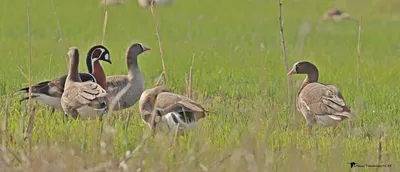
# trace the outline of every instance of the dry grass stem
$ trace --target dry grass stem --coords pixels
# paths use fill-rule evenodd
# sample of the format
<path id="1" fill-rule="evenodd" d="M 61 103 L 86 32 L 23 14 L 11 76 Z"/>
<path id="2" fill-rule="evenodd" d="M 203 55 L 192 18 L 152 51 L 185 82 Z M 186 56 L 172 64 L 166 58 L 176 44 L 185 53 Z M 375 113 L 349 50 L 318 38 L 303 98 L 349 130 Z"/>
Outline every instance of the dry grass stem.
<path id="1" fill-rule="evenodd" d="M 189 72 L 189 92 L 188 96 L 191 100 L 192 97 L 192 93 L 193 79 L 193 69 L 195 56 L 195 52 L 192 57 L 192 62 Z"/>
<path id="2" fill-rule="evenodd" d="M 155 85 L 154 84 L 155 87 L 158 86 L 162 85 L 163 83 L 162 77 L 164 73 L 164 72 L 165 71 L 161 72 Z"/>
<path id="3" fill-rule="evenodd" d="M 32 68 L 32 56 L 31 39 L 31 33 L 30 16 L 30 0 L 27 0 L 27 21 L 28 43 L 28 50 L 29 66 L 28 65 L 29 71 L 29 80 L 28 78 L 29 86 L 28 97 L 30 98 L 28 99 L 29 105 L 30 110 L 32 107 L 32 101 L 31 97 L 32 93 L 32 87 L 31 89 L 32 83 L 31 84 Z"/>
<path id="4" fill-rule="evenodd" d="M 58 42 L 62 41 L 61 42 L 63 48 L 65 46 L 65 42 L 63 36 L 63 34 L 60 22 L 57 15 L 55 7 L 53 0 L 50 0 L 50 1 L 52 8 L 53 14 L 55 18 L 57 25 L 59 33 L 59 37 Z M 49 74 L 51 71 L 51 67 L 52 57 L 54 56 L 50 56 L 49 63 Z M 66 58 L 67 62 L 69 61 Z M 67 65 L 68 68 L 68 63 L 66 63 Z"/>
<path id="5" fill-rule="evenodd" d="M 111 103 L 108 109 L 108 113 L 107 117 L 108 115 L 107 119 L 109 119 L 110 118 L 114 108 L 123 95 L 127 92 L 132 85 L 133 84 L 129 82 L 122 90 L 118 92 L 118 93 L 114 98 Z"/>
<path id="6" fill-rule="evenodd" d="M 189 88 L 189 78 L 186 72 L 185 74 L 185 85 L 186 91 L 186 95 L 188 98 L 190 93 Z"/>
<path id="7" fill-rule="evenodd" d="M 209 171 L 207 167 L 200 163 L 199 166 L 202 170 L 204 172 L 208 172 Z"/>
<path id="8" fill-rule="evenodd" d="M 36 108 L 34 106 L 31 111 L 29 120 L 27 130 L 25 134 L 24 139 L 25 141 L 27 138 L 28 142 L 28 151 L 29 155 L 31 154 L 32 142 L 31 136 L 32 134 L 32 130 L 34 125 L 34 121 L 36 112 Z"/>
<path id="9" fill-rule="evenodd" d="M 106 4 L 104 8 L 105 12 L 104 16 L 103 29 L 102 36 L 102 40 L 101 44 L 104 45 L 105 35 L 107 26 L 108 18 L 108 12 L 106 7 L 108 6 Z"/>
<path id="10" fill-rule="evenodd" d="M 125 132 L 127 133 L 128 132 L 129 124 L 131 120 L 132 116 L 131 118 L 132 114 L 128 112 L 128 114 L 126 120 Z"/>
<path id="11" fill-rule="evenodd" d="M 2 128 L 2 134 L 3 132 L 2 139 L 2 143 L 3 145 L 7 145 L 6 142 L 7 144 L 8 133 L 9 111 L 9 101 L 10 100 L 6 99 L 5 108 L 5 115 Z"/>
<path id="12" fill-rule="evenodd" d="M 215 169 L 219 167 L 223 162 L 232 156 L 232 154 L 227 154 L 229 155 L 224 156 L 222 159 L 216 162 L 214 162 L 213 165 L 212 163 L 208 169 Z"/>
<path id="13" fill-rule="evenodd" d="M 10 153 L 15 160 L 20 164 L 21 164 L 21 160 L 14 151 L 13 151 L 9 148 L 4 145 L 0 145 L 0 147 L 3 153 L 6 152 Z M 3 155 L 6 156 L 6 154 Z M 4 159 L 6 159 L 5 157 Z"/>
<path id="14" fill-rule="evenodd" d="M 145 145 L 149 137 L 150 136 L 146 136 L 136 148 L 131 152 L 127 155 L 126 156 L 120 163 L 119 166 L 119 168 L 127 168 L 127 165 L 126 164 L 128 160 L 134 156 L 135 156 L 135 155 L 139 150 L 139 149 Z M 129 171 L 126 169 L 124 169 L 124 171 Z"/>
<path id="15" fill-rule="evenodd" d="M 158 105 L 158 101 L 156 101 L 153 108 L 150 119 L 151 133 L 154 137 L 156 125 L 157 124 L 155 120 L 155 119 L 157 115 L 157 111 L 155 107 L 159 106 Z"/>
<path id="16" fill-rule="evenodd" d="M 53 0 L 50 0 L 54 16 L 56 20 L 58 29 L 60 36 L 60 37 L 58 41 L 62 41 L 62 43 L 64 43 L 63 34 L 61 26 L 59 20 L 57 16 L 56 10 L 54 5 Z"/>
<path id="17" fill-rule="evenodd" d="M 155 25 L 156 34 L 158 41 L 160 53 L 161 59 L 162 60 L 163 72 L 165 79 L 165 85 L 168 85 L 168 78 L 166 69 L 165 65 L 165 61 L 164 58 L 165 58 L 162 46 L 162 43 L 159 32 L 159 27 L 158 20 L 157 20 L 154 8 L 154 0 L 152 0 L 151 3 L 151 8 L 150 8 L 152 15 L 153 21 Z"/>
<path id="18" fill-rule="evenodd" d="M 287 61 L 286 48 L 286 44 L 284 34 L 283 20 L 282 11 L 282 4 L 281 0 L 278 0 L 279 8 L 279 15 L 280 27 L 280 31 L 282 46 L 283 57 L 283 61 L 285 65 L 286 73 L 290 72 L 289 71 L 289 66 Z M 292 110 L 293 104 L 292 106 L 291 91 L 291 81 L 290 77 L 287 77 L 287 84 L 288 100 L 288 104 L 291 108 L 289 109 Z M 293 113 L 293 119 L 295 118 L 295 114 Z M 294 110 L 292 111 L 294 112 Z"/>
<path id="19" fill-rule="evenodd" d="M 378 139 L 377 148 L 377 153 L 378 157 L 377 160 L 378 162 L 377 161 L 378 165 L 382 160 L 382 139 L 383 141 L 384 134 L 381 134 Z"/>
<path id="20" fill-rule="evenodd" d="M 357 53 L 357 86 L 359 89 L 360 77 L 360 71 L 361 55 L 361 38 L 362 22 L 362 15 L 360 18 L 358 32 L 358 36 Z"/>
<path id="21" fill-rule="evenodd" d="M 177 146 L 179 142 L 178 138 L 179 136 L 179 130 L 180 124 L 179 122 L 175 130 L 174 134 L 174 138 L 173 142 L 174 140 L 173 145 L 176 146 Z"/>
<path id="22" fill-rule="evenodd" d="M 28 76 L 23 72 L 21 68 L 17 66 L 17 68 L 19 71 L 24 77 L 28 82 L 30 80 Z M 29 82 L 28 83 L 29 85 Z"/>
<path id="23" fill-rule="evenodd" d="M 107 162 L 100 163 L 93 167 L 82 171 L 83 172 L 95 172 L 104 171 L 108 171 L 105 169 L 112 167 L 113 165 L 112 161 L 105 161 Z"/>

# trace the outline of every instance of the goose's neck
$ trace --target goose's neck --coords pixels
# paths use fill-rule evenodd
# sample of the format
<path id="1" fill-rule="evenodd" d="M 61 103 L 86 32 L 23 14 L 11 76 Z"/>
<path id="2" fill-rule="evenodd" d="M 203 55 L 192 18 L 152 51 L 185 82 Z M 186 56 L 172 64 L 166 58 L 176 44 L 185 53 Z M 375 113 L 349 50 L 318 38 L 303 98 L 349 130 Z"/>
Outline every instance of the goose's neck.
<path id="1" fill-rule="evenodd" d="M 319 82 L 318 81 L 319 74 L 317 69 L 315 69 L 311 70 L 310 72 L 308 72 L 306 77 L 301 85 L 299 89 L 299 92 L 298 93 L 302 92 L 301 91 L 307 84 L 315 82 Z"/>
<path id="2" fill-rule="evenodd" d="M 98 84 L 104 89 L 105 89 L 106 83 L 106 78 L 105 73 L 100 63 L 98 62 L 100 61 L 95 61 L 93 64 L 93 69 L 94 69 L 92 74 L 96 79 Z"/>
<path id="3" fill-rule="evenodd" d="M 81 82 L 81 78 L 80 78 L 78 69 L 79 63 L 79 57 L 75 57 L 77 56 L 70 58 L 70 62 L 68 76 L 67 80 L 70 80 L 76 82 Z"/>
<path id="4" fill-rule="evenodd" d="M 142 76 L 142 74 L 139 68 L 137 60 L 137 56 L 136 54 L 134 55 L 130 55 L 135 57 L 127 58 L 128 75 L 128 77 L 135 79 L 135 77 L 139 77 L 141 74 Z"/>

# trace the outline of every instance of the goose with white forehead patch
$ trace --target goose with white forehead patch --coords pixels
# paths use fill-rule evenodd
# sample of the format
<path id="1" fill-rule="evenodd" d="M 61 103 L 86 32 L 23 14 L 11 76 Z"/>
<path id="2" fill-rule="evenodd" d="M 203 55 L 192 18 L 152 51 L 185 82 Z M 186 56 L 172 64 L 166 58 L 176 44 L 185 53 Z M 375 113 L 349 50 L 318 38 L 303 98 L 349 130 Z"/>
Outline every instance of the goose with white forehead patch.
<path id="1" fill-rule="evenodd" d="M 117 100 L 113 110 L 121 110 L 133 106 L 139 99 L 144 89 L 144 78 L 142 73 L 139 67 L 137 57 L 142 53 L 151 49 L 147 47 L 140 43 L 134 43 L 127 48 L 126 55 L 126 60 L 128 71 L 128 75 L 121 75 L 107 76 L 106 81 L 106 90 L 109 96 L 110 104 L 114 100 L 118 93 L 122 90 L 128 85 L 130 85 L 127 91 Z"/>
<path id="2" fill-rule="evenodd" d="M 174 3 L 174 0 L 143 0 L 138 0 L 138 5 L 143 8 L 147 8 L 151 7 L 151 5 L 152 1 L 154 1 L 154 6 L 165 5 L 170 5 Z"/>
<path id="3" fill-rule="evenodd" d="M 289 76 L 295 74 L 307 74 L 306 78 L 301 85 L 298 92 L 298 96 L 296 106 L 298 111 L 303 115 L 306 120 L 308 127 L 308 134 L 311 134 L 311 129 L 314 124 L 319 124 L 325 126 L 333 126 L 333 133 L 337 127 L 340 122 L 353 116 L 354 115 L 349 108 L 346 103 L 339 89 L 332 85 L 324 84 L 318 82 L 319 73 L 317 67 L 313 64 L 309 62 L 305 61 L 301 61 L 294 64 L 292 69 L 287 75 Z"/>

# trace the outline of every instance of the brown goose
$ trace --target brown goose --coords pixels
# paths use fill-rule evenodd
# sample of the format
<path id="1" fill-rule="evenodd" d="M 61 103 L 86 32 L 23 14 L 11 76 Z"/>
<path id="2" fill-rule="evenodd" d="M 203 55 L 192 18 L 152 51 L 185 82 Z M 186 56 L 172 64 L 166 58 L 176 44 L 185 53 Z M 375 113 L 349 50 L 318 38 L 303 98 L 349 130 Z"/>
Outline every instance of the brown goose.
<path id="1" fill-rule="evenodd" d="M 153 88 L 144 91 L 140 98 L 139 103 L 139 111 L 141 115 L 142 120 L 152 129 L 151 122 L 151 114 L 155 108 L 156 115 L 153 122 L 157 123 L 161 122 L 167 125 L 168 128 L 173 131 L 179 126 L 181 133 L 185 131 L 192 130 L 195 128 L 195 122 L 205 117 L 206 110 L 199 104 L 192 100 L 184 96 L 172 93 L 166 90 L 161 86 Z"/>
<path id="2" fill-rule="evenodd" d="M 322 17 L 323 20 L 327 20 L 331 19 L 335 21 L 340 21 L 346 19 L 352 19 L 350 20 L 354 19 L 347 13 L 343 13 L 341 10 L 337 9 L 328 9 L 330 10 L 326 11 Z"/>
<path id="3" fill-rule="evenodd" d="M 143 8 L 147 8 L 151 7 L 151 2 L 152 4 L 153 0 L 138 0 L 138 5 Z M 154 6 L 163 5 L 169 5 L 173 4 L 174 0 L 154 0 Z"/>
<path id="4" fill-rule="evenodd" d="M 301 61 L 294 64 L 292 69 L 287 75 L 289 76 L 293 74 L 307 74 L 306 78 L 301 85 L 298 92 L 298 96 L 296 106 L 298 111 L 301 112 L 306 120 L 308 127 L 308 134 L 312 133 L 311 132 L 312 125 L 319 124 L 325 126 L 333 126 L 333 132 L 340 122 L 352 116 L 352 112 L 346 104 L 344 99 L 338 88 L 332 85 L 323 84 L 318 82 L 319 73 L 317 67 L 313 64 L 309 62 L 305 61 Z"/>
<path id="5" fill-rule="evenodd" d="M 128 47 L 126 54 L 127 65 L 128 69 L 128 75 L 121 75 L 107 76 L 106 81 L 107 79 L 106 88 L 107 92 L 109 96 L 110 101 L 112 101 L 120 91 L 124 89 L 128 84 L 131 84 L 129 88 L 126 92 L 118 101 L 112 110 L 121 110 L 129 107 L 135 104 L 139 99 L 144 89 L 144 79 L 141 71 L 138 65 L 137 56 L 146 51 L 151 49 L 147 47 L 140 43 L 135 43 Z"/>
<path id="6" fill-rule="evenodd" d="M 100 84 L 104 89 L 106 84 L 106 78 L 103 70 L 99 62 L 100 60 L 105 61 L 111 64 L 110 54 L 107 48 L 101 45 L 96 45 L 91 48 L 88 52 L 86 60 L 86 64 L 88 69 L 88 73 L 79 73 L 80 78 L 84 82 L 88 81 L 92 82 L 96 82 Z M 32 99 L 40 101 L 55 108 L 61 109 L 61 101 L 60 103 L 61 96 L 64 91 L 64 87 L 67 76 L 68 75 L 64 75 L 50 81 L 44 81 L 32 86 Z M 21 93 L 29 93 L 29 86 L 21 89 L 13 95 Z M 26 96 L 19 101 L 24 101 L 30 99 Z"/>
<path id="7" fill-rule="evenodd" d="M 97 116 L 101 116 L 107 112 L 107 94 L 105 90 L 98 84 L 94 82 L 82 82 L 78 72 L 79 58 L 79 53 L 77 47 L 71 47 L 69 50 L 68 55 L 70 59 L 70 63 L 69 70 L 65 83 L 65 88 L 61 98 L 61 105 L 65 113 L 65 114 L 69 115 L 74 118 L 80 117 L 81 118 L 96 118 Z"/>

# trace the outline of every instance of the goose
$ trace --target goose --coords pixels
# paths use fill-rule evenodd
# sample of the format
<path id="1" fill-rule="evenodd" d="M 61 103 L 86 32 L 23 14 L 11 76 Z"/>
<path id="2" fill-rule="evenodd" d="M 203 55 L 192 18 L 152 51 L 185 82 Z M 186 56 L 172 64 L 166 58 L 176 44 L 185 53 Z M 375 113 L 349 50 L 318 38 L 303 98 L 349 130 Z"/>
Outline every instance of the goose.
<path id="1" fill-rule="evenodd" d="M 353 116 L 353 114 L 350 109 L 347 105 L 341 93 L 338 88 L 332 85 L 324 84 L 318 82 L 319 73 L 317 67 L 313 64 L 307 61 L 299 61 L 293 65 L 293 68 L 288 72 L 288 76 L 295 74 L 307 74 L 306 78 L 301 85 L 298 91 L 298 95 L 296 105 L 297 109 L 304 117 L 307 123 L 308 127 L 308 134 L 311 135 L 311 130 L 313 125 L 318 124 L 324 126 L 333 126 L 333 133 L 336 129 L 340 122 Z"/>
<path id="2" fill-rule="evenodd" d="M 153 0 L 138 0 L 138 5 L 143 8 L 147 8 L 151 7 L 151 4 Z M 173 4 L 174 0 L 154 0 L 154 6 L 159 5 L 169 5 Z"/>
<path id="3" fill-rule="evenodd" d="M 106 90 L 109 96 L 109 101 L 113 101 L 117 94 L 129 84 L 131 84 L 129 88 L 120 98 L 114 106 L 113 110 L 120 110 L 131 107 L 133 105 L 138 101 L 144 89 L 144 79 L 141 71 L 138 65 L 137 56 L 146 51 L 150 50 L 150 48 L 146 47 L 141 43 L 134 43 L 128 47 L 126 52 L 126 56 L 128 71 L 128 75 L 121 75 L 107 76 L 106 81 Z"/>
<path id="4" fill-rule="evenodd" d="M 183 132 L 192 131 L 195 127 L 195 123 L 201 119 L 205 117 L 206 110 L 201 105 L 194 101 L 184 96 L 173 93 L 160 86 L 145 90 L 142 94 L 139 101 L 139 110 L 142 119 L 152 130 L 156 123 L 164 123 L 170 131 L 175 131 L 179 127 L 180 134 L 183 134 Z M 153 113 L 153 109 L 156 113 L 154 114 L 156 115 L 153 122 L 155 122 L 152 127 L 151 120 L 151 114 Z"/>
<path id="5" fill-rule="evenodd" d="M 104 5 L 120 5 L 125 4 L 125 0 L 101 0 L 100 3 Z"/>
<path id="6" fill-rule="evenodd" d="M 322 17 L 322 20 L 327 20 L 331 19 L 335 21 L 340 21 L 346 19 L 354 20 L 352 16 L 351 16 L 347 13 L 343 13 L 341 10 L 337 9 L 328 9 L 330 10 L 326 11 Z"/>
<path id="7" fill-rule="evenodd" d="M 94 82 L 82 82 L 78 72 L 79 60 L 79 50 L 75 47 L 70 47 L 68 53 L 70 60 L 69 69 L 67 77 L 65 81 L 64 91 L 61 97 L 61 105 L 66 115 L 68 115 L 74 118 L 94 118 L 98 116 L 102 117 L 101 116 L 107 112 L 107 94 L 105 90 L 98 84 Z"/>
<path id="8" fill-rule="evenodd" d="M 47 105 L 49 105 L 54 109 L 54 108 L 58 109 L 62 109 L 60 100 L 61 96 L 64 91 L 64 87 L 67 75 L 63 75 L 50 81 L 44 81 L 32 86 L 32 99 L 40 101 Z M 104 89 L 106 84 L 105 80 L 106 80 L 104 72 L 99 62 L 100 60 L 105 61 L 111 64 L 110 54 L 108 49 L 101 45 L 96 45 L 91 48 L 88 52 L 86 60 L 87 67 L 88 69 L 88 73 L 79 73 L 80 78 L 84 82 L 88 81 L 92 82 L 96 82 L 100 84 Z M 13 95 L 21 93 L 29 93 L 29 86 L 21 89 Z M 20 102 L 24 101 L 30 98 L 27 96 L 20 99 Z"/>

